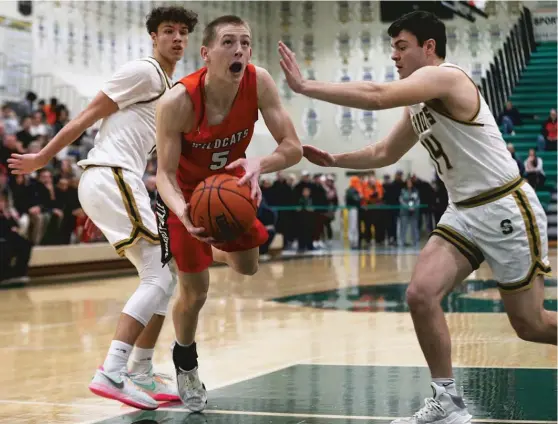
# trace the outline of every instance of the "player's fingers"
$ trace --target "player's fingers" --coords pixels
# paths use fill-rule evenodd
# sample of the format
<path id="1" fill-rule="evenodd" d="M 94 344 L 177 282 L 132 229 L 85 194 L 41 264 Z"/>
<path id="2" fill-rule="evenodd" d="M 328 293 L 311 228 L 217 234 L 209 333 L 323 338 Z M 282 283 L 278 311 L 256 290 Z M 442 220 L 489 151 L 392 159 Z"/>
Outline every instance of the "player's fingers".
<path id="1" fill-rule="evenodd" d="M 241 177 L 237 183 L 238 186 L 244 185 L 252 176 L 252 173 L 246 173 L 242 178 Z"/>
<path id="2" fill-rule="evenodd" d="M 242 159 L 237 159 L 225 167 L 225 169 L 229 169 L 227 170 L 233 169 L 239 166 L 241 166 L 242 162 Z"/>

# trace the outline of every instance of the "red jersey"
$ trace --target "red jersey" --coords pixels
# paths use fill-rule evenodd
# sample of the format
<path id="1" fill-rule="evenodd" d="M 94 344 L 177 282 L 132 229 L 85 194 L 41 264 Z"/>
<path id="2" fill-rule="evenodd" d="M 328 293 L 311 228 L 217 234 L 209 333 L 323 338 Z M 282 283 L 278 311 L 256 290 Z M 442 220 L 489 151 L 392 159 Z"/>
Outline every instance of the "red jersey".
<path id="1" fill-rule="evenodd" d="M 219 125 L 209 126 L 205 110 L 205 101 L 204 84 L 207 68 L 202 68 L 178 81 L 185 86 L 193 104 L 195 115 L 194 128 L 189 132 L 183 134 L 182 149 L 177 175 L 178 182 L 183 190 L 190 191 L 201 181 L 212 174 L 227 173 L 237 176 L 241 176 L 245 173 L 241 167 L 231 171 L 225 170 L 225 166 L 244 156 L 253 134 L 255 122 L 258 118 L 258 110 L 256 68 L 250 63 L 246 68 L 235 98 L 228 114 Z"/>

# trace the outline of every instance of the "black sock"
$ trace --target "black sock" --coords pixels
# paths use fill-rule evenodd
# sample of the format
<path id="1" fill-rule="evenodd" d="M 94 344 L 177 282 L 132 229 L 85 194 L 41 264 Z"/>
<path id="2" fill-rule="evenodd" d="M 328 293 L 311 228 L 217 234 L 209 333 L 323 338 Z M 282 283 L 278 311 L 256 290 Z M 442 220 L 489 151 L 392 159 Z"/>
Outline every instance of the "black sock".
<path id="1" fill-rule="evenodd" d="M 189 346 L 185 347 L 175 343 L 173 350 L 173 361 L 176 369 L 180 368 L 185 371 L 190 371 L 198 366 L 197 357 L 196 343 L 194 342 Z"/>

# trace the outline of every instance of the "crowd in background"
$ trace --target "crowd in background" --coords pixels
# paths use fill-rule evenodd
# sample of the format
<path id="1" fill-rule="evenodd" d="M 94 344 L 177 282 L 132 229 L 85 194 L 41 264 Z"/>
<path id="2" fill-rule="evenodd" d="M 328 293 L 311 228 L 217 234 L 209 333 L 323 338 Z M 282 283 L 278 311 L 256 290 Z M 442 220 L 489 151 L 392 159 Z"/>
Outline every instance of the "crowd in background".
<path id="1" fill-rule="evenodd" d="M 545 186 L 546 176 L 543 167 L 543 159 L 536 154 L 539 152 L 557 152 L 557 146 L 558 133 L 557 122 L 557 113 L 556 109 L 551 109 L 548 116 L 542 120 L 540 131 L 536 140 L 533 140 L 533 147 L 529 149 L 528 158 L 521 158 L 516 152 L 513 143 L 508 143 L 508 149 L 517 163 L 521 174 L 529 183 L 534 189 L 539 189 Z M 500 115 L 498 120 L 504 134 L 515 135 L 515 129 L 523 124 L 522 118 L 528 117 L 538 119 L 537 116 L 523 114 L 513 105 L 511 101 L 508 101 L 504 110 Z"/>
<path id="2" fill-rule="evenodd" d="M 417 246 L 422 235 L 432 231 L 447 206 L 447 193 L 443 184 L 439 179 L 429 182 L 398 172 L 393 176 L 383 175 L 381 180 L 373 171 L 351 177 L 349 187 L 337 188 L 334 175 L 320 174 L 311 175 L 305 170 L 298 179 L 295 174 L 285 175 L 279 172 L 273 180 L 269 175 L 263 176 L 261 183 L 263 198 L 258 217 L 268 229 L 270 236 L 268 243 L 260 248 L 261 255 L 266 255 L 276 233 L 283 235 L 283 248 L 305 251 L 331 247 L 335 228 L 346 229 L 351 249 L 367 248 L 372 245 Z M 30 175 L 11 176 L 6 161 L 14 153 L 36 153 L 69 122 L 69 110 L 54 97 L 47 102 L 30 92 L 22 102 L 2 105 L 0 123 L 0 267 L 3 271 L 0 280 L 25 277 L 32 246 L 93 242 L 84 230 L 86 219 L 78 198 L 77 189 L 83 169 L 76 164 L 85 157 L 92 146 L 97 131 L 93 128 L 81 135 L 76 142 L 62 150 L 47 166 Z M 536 156 L 537 150 L 556 150 L 556 112 L 553 108 L 547 120 L 543 122 L 538 140 L 534 140 L 534 147 L 525 162 L 516 156 L 512 145 L 508 146 L 521 172 L 534 187 L 545 183 L 541 159 Z M 515 126 L 521 125 L 521 115 L 510 102 L 499 118 L 505 133 L 513 133 Z M 144 179 L 154 209 L 156 200 L 156 157 L 148 162 Z M 346 208 L 347 212 L 340 212 L 340 207 Z"/>

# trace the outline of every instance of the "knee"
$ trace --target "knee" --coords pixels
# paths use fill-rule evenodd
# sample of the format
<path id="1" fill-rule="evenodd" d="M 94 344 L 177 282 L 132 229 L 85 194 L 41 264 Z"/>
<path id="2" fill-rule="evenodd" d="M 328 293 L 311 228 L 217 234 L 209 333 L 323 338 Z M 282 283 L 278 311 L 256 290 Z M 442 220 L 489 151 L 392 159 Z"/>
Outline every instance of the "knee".
<path id="1" fill-rule="evenodd" d="M 538 342 L 545 333 L 543 327 L 544 327 L 542 319 L 534 318 L 527 319 L 523 317 L 510 317 L 510 321 L 512 326 L 516 333 L 519 338 L 525 341 Z"/>
<path id="2" fill-rule="evenodd" d="M 200 287 L 198 288 L 189 286 L 185 288 L 183 292 L 185 296 L 182 296 L 182 306 L 188 309 L 201 310 L 205 303 L 207 299 L 207 292 L 208 292 L 206 287 Z"/>
<path id="3" fill-rule="evenodd" d="M 429 308 L 432 304 L 436 302 L 434 294 L 428 291 L 425 284 L 421 284 L 414 281 L 413 280 L 407 289 L 406 294 L 406 300 L 409 307 L 411 311 L 417 311 L 423 309 Z"/>
<path id="4" fill-rule="evenodd" d="M 259 264 L 258 261 L 251 261 L 244 264 L 243 264 L 238 268 L 238 272 L 243 275 L 252 276 L 256 274 L 259 268 Z"/>

